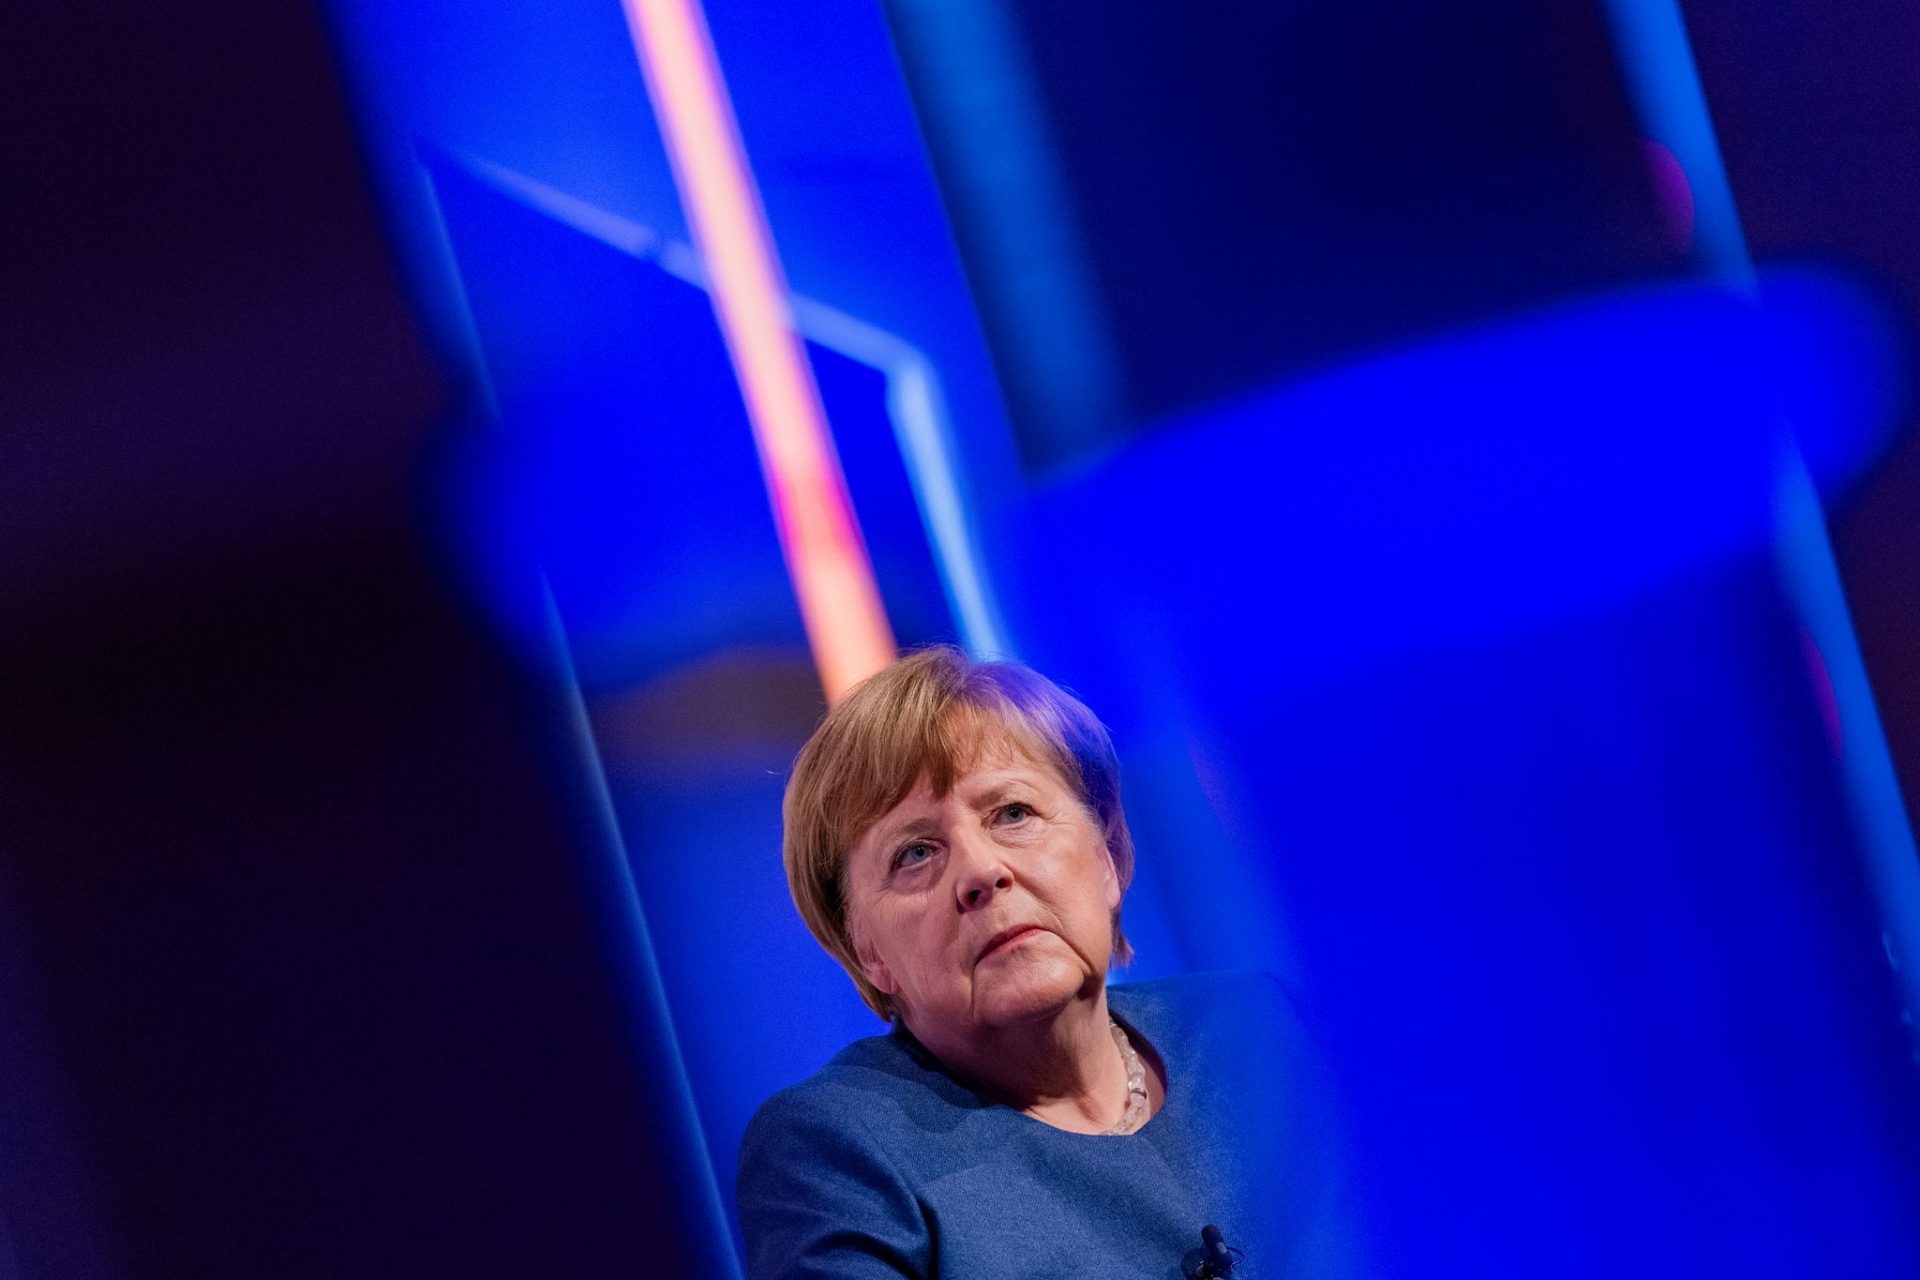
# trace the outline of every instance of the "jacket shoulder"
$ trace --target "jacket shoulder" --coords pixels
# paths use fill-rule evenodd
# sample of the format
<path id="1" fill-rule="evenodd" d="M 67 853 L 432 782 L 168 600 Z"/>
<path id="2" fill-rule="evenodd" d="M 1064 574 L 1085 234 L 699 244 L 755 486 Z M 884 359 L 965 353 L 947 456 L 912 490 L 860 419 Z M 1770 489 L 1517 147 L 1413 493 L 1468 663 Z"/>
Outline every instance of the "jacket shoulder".
<path id="1" fill-rule="evenodd" d="M 736 1192 L 751 1276 L 923 1274 L 930 1265 L 931 1233 L 914 1187 L 878 1134 L 900 1088 L 888 1071 L 890 1056 L 885 1047 L 861 1040 L 814 1075 L 773 1095 L 757 1111 L 743 1136 Z"/>
<path id="2" fill-rule="evenodd" d="M 1262 970 L 1223 970 L 1180 975 L 1112 986 L 1109 999 L 1124 1016 L 1128 1009 L 1145 1008 L 1176 1019 L 1251 1015 L 1297 1021 L 1303 1020 L 1302 1006 L 1289 984 L 1273 973 Z"/>

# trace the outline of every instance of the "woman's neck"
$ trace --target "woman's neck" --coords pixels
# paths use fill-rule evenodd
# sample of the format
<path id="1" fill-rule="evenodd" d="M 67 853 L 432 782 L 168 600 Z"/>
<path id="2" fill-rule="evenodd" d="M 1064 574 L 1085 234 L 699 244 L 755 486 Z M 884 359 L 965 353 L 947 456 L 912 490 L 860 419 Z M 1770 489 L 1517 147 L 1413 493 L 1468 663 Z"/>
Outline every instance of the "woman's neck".
<path id="1" fill-rule="evenodd" d="M 1098 1135 L 1116 1126 L 1126 1111 L 1128 1096 L 1127 1067 L 1112 1033 L 1104 986 L 1090 999 L 1075 999 L 1051 1018 L 991 1030 L 963 1046 L 927 1046 L 949 1067 L 974 1080 L 999 1100 L 1055 1128 Z M 1149 1114 L 1157 1108 L 1164 1091 L 1153 1070 L 1148 1069 Z"/>

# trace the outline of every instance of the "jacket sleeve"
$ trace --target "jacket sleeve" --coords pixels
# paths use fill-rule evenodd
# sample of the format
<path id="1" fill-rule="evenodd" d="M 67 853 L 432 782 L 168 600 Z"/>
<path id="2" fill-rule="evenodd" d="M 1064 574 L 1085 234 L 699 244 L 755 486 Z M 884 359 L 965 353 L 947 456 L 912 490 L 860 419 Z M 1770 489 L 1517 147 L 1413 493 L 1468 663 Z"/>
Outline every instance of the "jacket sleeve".
<path id="1" fill-rule="evenodd" d="M 749 1280 L 831 1277 L 864 1280 L 932 1277 L 935 1267 L 932 1228 L 921 1202 L 857 1112 L 855 1098 L 837 1099 L 832 1091 L 802 1088 L 777 1095 L 758 1111 L 743 1138 L 737 1192 Z"/>

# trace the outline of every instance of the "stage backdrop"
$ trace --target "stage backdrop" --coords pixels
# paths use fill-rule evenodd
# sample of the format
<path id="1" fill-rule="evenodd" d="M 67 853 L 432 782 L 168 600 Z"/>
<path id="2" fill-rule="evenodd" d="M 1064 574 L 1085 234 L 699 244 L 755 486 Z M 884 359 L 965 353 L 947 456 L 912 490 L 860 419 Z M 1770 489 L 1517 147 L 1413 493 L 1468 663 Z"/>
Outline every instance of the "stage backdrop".
<path id="1" fill-rule="evenodd" d="M 1570 1 L 1322 6 L 1093 4 L 715 3 L 705 7 L 887 614 L 902 643 L 948 640 L 1025 659 L 1081 693 L 1116 731 L 1141 870 L 1126 909 L 1140 976 L 1238 966 L 1280 971 L 1305 998 L 1345 1087 L 1364 1185 L 1357 1219 L 1395 1275 L 1920 1272 L 1920 1137 L 1910 1016 L 1917 870 L 1821 529 L 1814 484 L 1845 482 L 1882 442 L 1898 370 L 1885 320 L 1860 292 L 1823 275 L 1752 272 L 1674 10 Z M 876 1024 L 794 916 L 777 863 L 783 772 L 823 708 L 736 385 L 619 5 L 335 4 L 331 16 L 421 311 L 484 412 L 437 479 L 469 590 L 528 659 L 580 694 L 582 768 L 597 782 L 637 908 L 634 992 L 667 1010 L 659 1045 L 685 1087 L 651 1099 L 678 1150 L 688 1237 L 726 1253 L 736 1141 L 756 1104 Z"/>

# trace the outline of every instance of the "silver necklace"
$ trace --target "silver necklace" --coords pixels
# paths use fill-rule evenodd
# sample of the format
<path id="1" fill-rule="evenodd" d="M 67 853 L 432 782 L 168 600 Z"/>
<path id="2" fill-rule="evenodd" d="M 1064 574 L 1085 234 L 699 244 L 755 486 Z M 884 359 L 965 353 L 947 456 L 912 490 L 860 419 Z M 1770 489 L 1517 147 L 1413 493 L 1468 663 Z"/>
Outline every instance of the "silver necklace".
<path id="1" fill-rule="evenodd" d="M 1110 1030 L 1120 1052 L 1127 1074 L 1128 1100 L 1122 1116 L 1114 1126 L 1105 1131 L 1103 1136 L 1117 1136 L 1131 1134 L 1140 1128 L 1148 1118 L 1149 1100 L 1144 1066 L 1130 1039 L 1119 1023 L 1110 1017 Z"/>

